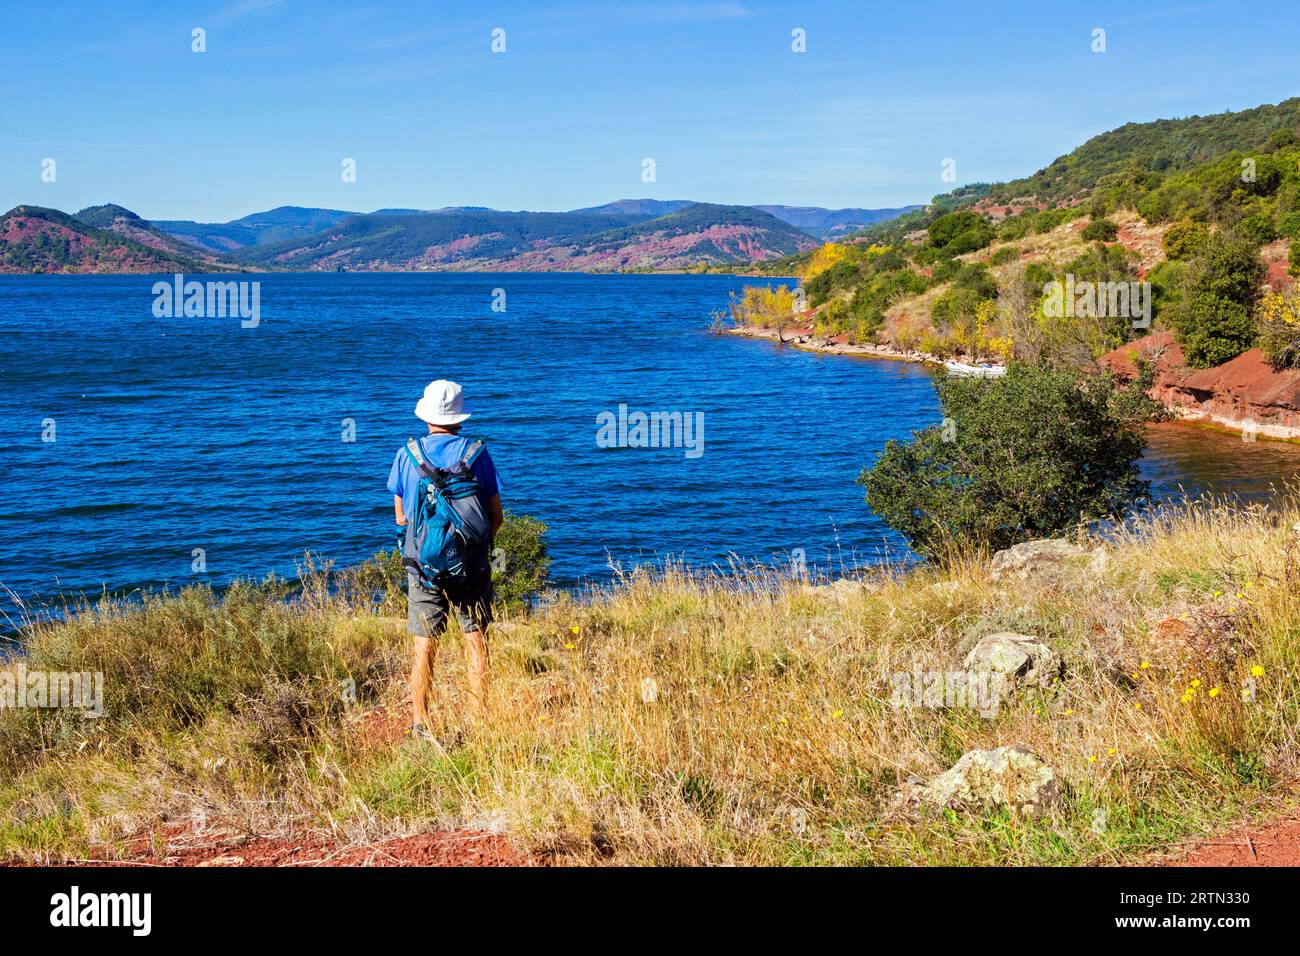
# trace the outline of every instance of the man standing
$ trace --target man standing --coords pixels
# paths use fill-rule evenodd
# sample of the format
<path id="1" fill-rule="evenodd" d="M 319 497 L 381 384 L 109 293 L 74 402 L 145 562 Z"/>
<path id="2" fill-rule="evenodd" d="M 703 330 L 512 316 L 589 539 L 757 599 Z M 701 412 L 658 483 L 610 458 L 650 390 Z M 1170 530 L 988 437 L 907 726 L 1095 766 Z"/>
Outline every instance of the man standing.
<path id="1" fill-rule="evenodd" d="M 430 383 L 415 408 L 415 415 L 427 424 L 428 435 L 398 450 L 388 477 L 388 489 L 394 496 L 395 517 L 407 564 L 408 604 L 408 627 L 414 642 L 411 677 L 412 717 L 411 735 L 419 739 L 431 739 L 428 699 L 431 685 L 431 671 L 439 637 L 446 623 L 449 606 L 455 605 L 464 636 L 466 662 L 472 710 L 479 714 L 484 703 L 487 666 L 486 632 L 491 620 L 492 582 L 487 562 L 475 563 L 476 570 L 454 596 L 428 579 L 413 564 L 417 558 L 408 519 L 413 520 L 418 506 L 417 490 L 428 469 L 450 469 L 467 460 L 478 487 L 479 504 L 489 519 L 494 536 L 504 520 L 499 477 L 487 449 L 459 435 L 462 424 L 471 416 L 458 384 L 443 379 Z"/>

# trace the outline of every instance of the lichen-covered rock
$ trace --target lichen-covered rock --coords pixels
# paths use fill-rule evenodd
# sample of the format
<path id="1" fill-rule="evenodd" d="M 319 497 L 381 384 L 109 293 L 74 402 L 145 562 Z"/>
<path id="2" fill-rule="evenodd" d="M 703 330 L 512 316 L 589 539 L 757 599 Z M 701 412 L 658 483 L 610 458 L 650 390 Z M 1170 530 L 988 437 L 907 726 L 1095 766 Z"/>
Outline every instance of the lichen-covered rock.
<path id="1" fill-rule="evenodd" d="M 1032 817 L 1060 804 L 1061 793 L 1055 772 L 1026 748 L 1019 746 L 1005 746 L 990 750 L 972 750 L 963 755 L 953 767 L 928 781 L 913 779 L 906 784 L 900 794 L 900 804 L 967 811 L 1000 806 L 1012 806 L 1018 812 Z"/>
<path id="2" fill-rule="evenodd" d="M 1024 580 L 1033 576 L 1056 571 L 1064 563 L 1085 553 L 1079 546 L 1062 539 L 1041 539 L 1021 543 L 996 553 L 992 560 L 991 576 L 993 580 Z"/>
<path id="3" fill-rule="evenodd" d="M 1010 632 L 1000 632 L 982 638 L 965 658 L 964 665 L 968 671 L 987 671 L 1004 679 L 1007 686 L 1020 685 L 1046 687 L 1060 674 L 1061 664 L 1059 656 L 1043 642 L 1032 636 Z"/>
<path id="4" fill-rule="evenodd" d="M 839 578 L 828 583 L 815 585 L 811 584 L 805 584 L 799 589 L 802 594 L 813 597 L 843 599 L 864 593 L 870 586 L 867 582 L 858 579 L 848 578 Z"/>

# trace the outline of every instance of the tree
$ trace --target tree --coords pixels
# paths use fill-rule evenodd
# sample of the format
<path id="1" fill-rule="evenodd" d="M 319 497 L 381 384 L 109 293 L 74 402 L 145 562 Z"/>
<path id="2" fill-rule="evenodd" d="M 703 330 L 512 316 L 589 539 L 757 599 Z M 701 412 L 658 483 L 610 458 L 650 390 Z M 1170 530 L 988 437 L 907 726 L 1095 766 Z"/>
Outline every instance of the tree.
<path id="1" fill-rule="evenodd" d="M 1265 268 L 1259 256 L 1257 246 L 1251 239 L 1235 234 L 1216 237 L 1198 252 L 1185 270 L 1181 298 L 1172 312 L 1172 321 L 1188 365 L 1197 368 L 1209 368 L 1230 360 L 1253 345 L 1258 332 L 1252 315 L 1259 296 L 1259 287 L 1265 275 Z"/>
<path id="2" fill-rule="evenodd" d="M 938 218 L 929 226 L 927 247 L 934 252 L 935 258 L 948 258 L 977 250 L 989 244 L 996 236 L 996 232 L 984 217 L 970 209 L 946 214 Z"/>
<path id="3" fill-rule="evenodd" d="M 1145 395 L 1152 376 L 1146 369 L 1128 386 L 1118 387 L 1109 374 L 1088 375 L 1076 369 L 1057 370 L 1015 362 L 1003 378 L 945 377 L 937 385 L 945 423 L 916 432 L 910 441 L 891 440 L 875 463 L 859 476 L 868 503 L 889 526 L 903 534 L 918 553 L 942 561 L 962 548 L 1002 549 L 1018 542 L 1056 534 L 1087 520 L 1124 513 L 1148 493 L 1148 483 L 1139 478 L 1136 464 L 1145 444 L 1144 422 L 1160 417 L 1163 411 Z"/>
<path id="4" fill-rule="evenodd" d="M 1287 293 L 1271 293 L 1263 298 L 1259 305 L 1259 347 L 1274 370 L 1300 368 L 1300 293 L 1292 291 Z"/>

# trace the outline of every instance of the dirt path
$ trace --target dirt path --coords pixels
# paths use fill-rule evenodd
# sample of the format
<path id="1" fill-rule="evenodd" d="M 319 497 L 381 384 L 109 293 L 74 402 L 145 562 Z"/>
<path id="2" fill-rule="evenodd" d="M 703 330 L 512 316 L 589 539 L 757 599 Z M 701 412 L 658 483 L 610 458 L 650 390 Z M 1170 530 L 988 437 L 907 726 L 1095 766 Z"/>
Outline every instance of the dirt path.
<path id="1" fill-rule="evenodd" d="M 435 831 L 372 843 L 344 843 L 321 836 L 280 837 L 243 835 L 217 826 L 197 832 L 178 826 L 154 835 L 143 835 L 128 843 L 123 853 L 55 863 L 32 861 L 22 865 L 53 865 L 155 867 L 159 866 L 236 867 L 394 866 L 399 867 L 456 866 L 530 866 L 535 861 L 515 848 L 502 834 L 471 830 Z"/>
<path id="2" fill-rule="evenodd" d="M 1181 856 L 1168 860 L 1166 865 L 1188 867 L 1300 866 L 1300 816 L 1262 824 L 1243 827 L 1189 848 Z"/>

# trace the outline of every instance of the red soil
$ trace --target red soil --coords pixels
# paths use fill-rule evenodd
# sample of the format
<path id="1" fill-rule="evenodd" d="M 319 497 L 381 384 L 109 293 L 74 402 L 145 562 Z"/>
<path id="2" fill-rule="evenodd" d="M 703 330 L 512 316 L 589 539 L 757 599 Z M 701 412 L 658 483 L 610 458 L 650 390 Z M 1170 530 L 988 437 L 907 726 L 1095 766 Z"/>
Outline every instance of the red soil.
<path id="1" fill-rule="evenodd" d="M 1262 437 L 1300 438 L 1300 370 L 1272 371 L 1259 349 L 1251 349 L 1215 368 L 1197 371 L 1186 367 L 1182 351 L 1171 332 L 1165 331 L 1145 337 L 1101 357 L 1100 362 L 1123 377 L 1134 375 L 1133 353 L 1137 353 L 1154 365 L 1157 374 L 1152 395 L 1186 419 L 1210 421 L 1228 427 L 1244 428 L 1250 422 Z"/>
<path id="2" fill-rule="evenodd" d="M 502 834 L 474 830 L 436 831 L 367 844 L 343 843 L 323 836 L 278 837 L 239 835 L 215 826 L 196 832 L 180 824 L 160 834 L 158 841 L 151 835 L 143 835 L 130 842 L 121 858 L 100 857 L 71 863 L 111 866 L 197 866 L 262 867 L 287 866 L 531 866 L 531 858 L 515 849 Z"/>
<path id="3" fill-rule="evenodd" d="M 1300 817 L 1241 829 L 1225 836 L 1207 841 L 1187 850 L 1181 858 L 1169 861 L 1167 865 L 1185 867 L 1300 866 Z"/>

